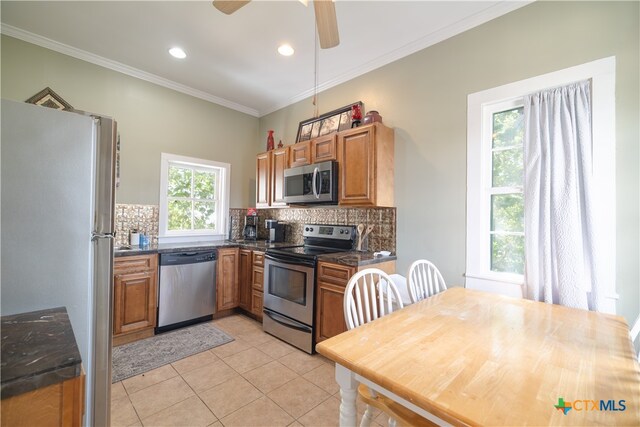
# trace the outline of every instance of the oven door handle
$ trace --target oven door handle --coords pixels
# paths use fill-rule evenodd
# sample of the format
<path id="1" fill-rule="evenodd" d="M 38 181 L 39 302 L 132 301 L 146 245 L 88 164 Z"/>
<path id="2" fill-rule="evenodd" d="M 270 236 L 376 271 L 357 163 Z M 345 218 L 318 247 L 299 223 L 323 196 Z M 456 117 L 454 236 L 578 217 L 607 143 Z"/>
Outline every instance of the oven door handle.
<path id="1" fill-rule="evenodd" d="M 284 263 L 295 265 L 299 265 L 309 267 L 315 267 L 315 261 L 303 260 L 294 256 L 289 256 L 280 254 L 276 255 L 273 255 L 266 252 L 264 258 L 275 262 Z"/>
<path id="2" fill-rule="evenodd" d="M 304 326 L 296 322 L 294 322 L 285 317 L 263 307 L 263 313 L 274 321 L 286 327 L 298 330 L 307 333 L 311 333 L 312 331 L 311 327 Z"/>

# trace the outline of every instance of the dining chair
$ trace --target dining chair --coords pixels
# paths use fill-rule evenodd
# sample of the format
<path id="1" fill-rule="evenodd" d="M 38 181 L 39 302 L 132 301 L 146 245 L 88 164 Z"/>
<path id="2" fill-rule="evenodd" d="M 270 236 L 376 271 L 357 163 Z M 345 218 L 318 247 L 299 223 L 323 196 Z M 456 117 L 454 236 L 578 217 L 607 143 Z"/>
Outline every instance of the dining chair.
<path id="1" fill-rule="evenodd" d="M 635 347 L 640 347 L 640 343 L 638 342 L 640 335 L 640 314 L 636 319 L 631 329 L 630 330 L 630 336 L 632 344 L 634 347 L 634 352 L 636 353 L 636 357 L 638 361 L 639 364 L 640 362 L 640 348 L 637 352 Z"/>
<path id="2" fill-rule="evenodd" d="M 383 271 L 375 268 L 370 268 L 359 272 L 350 278 L 345 291 L 344 304 L 345 321 L 349 330 L 370 322 L 403 307 L 401 295 L 392 278 Z M 367 406 L 360 425 L 362 427 L 370 426 L 373 418 L 373 406 L 389 415 L 389 427 L 395 427 L 398 419 L 402 425 L 433 425 L 423 418 L 385 396 L 379 394 L 360 383 L 358 393 Z"/>
<path id="3" fill-rule="evenodd" d="M 445 282 L 441 274 L 435 265 L 427 260 L 421 259 L 412 263 L 409 269 L 408 276 L 408 282 L 409 292 L 412 303 L 415 303 L 447 289 Z"/>

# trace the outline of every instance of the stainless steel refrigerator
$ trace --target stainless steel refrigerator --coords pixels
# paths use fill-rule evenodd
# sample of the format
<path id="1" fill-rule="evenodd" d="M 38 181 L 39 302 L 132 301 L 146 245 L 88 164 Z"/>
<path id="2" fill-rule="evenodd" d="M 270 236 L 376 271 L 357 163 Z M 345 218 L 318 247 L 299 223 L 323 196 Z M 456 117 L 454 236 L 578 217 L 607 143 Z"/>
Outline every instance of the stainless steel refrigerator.
<path id="1" fill-rule="evenodd" d="M 62 306 L 67 308 L 86 374 L 86 393 L 84 426 L 109 426 L 111 375 L 111 341 L 112 331 L 115 143 L 116 125 L 113 119 L 85 113 L 62 111 L 3 99 L 1 105 L 0 181 L 1 185 L 0 240 L 1 262 L 1 314 L 6 315 Z"/>

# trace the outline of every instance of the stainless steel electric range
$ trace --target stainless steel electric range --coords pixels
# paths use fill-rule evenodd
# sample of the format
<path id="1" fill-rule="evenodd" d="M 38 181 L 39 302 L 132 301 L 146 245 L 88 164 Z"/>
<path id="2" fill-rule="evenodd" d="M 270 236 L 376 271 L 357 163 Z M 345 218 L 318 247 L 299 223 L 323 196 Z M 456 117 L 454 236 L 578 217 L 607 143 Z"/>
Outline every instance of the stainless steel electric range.
<path id="1" fill-rule="evenodd" d="M 316 269 L 318 255 L 348 251 L 354 249 L 355 233 L 355 226 L 305 224 L 303 230 L 304 245 L 280 248 L 270 248 L 266 250 L 265 256 L 264 279 L 263 330 L 297 347 L 310 354 L 314 353 L 314 309 Z"/>

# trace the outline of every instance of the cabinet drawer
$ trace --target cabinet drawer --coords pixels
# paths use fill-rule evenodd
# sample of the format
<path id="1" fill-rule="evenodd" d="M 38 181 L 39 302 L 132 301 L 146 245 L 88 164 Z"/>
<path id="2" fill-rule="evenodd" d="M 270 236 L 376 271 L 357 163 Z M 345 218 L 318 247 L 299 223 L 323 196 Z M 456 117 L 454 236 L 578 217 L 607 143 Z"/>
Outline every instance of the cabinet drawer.
<path id="1" fill-rule="evenodd" d="M 264 269 L 260 267 L 256 267 L 254 266 L 252 273 L 252 287 L 254 290 L 263 291 L 264 283 Z"/>
<path id="2" fill-rule="evenodd" d="M 264 252 L 253 251 L 253 265 L 256 266 L 263 267 L 264 265 Z"/>
<path id="3" fill-rule="evenodd" d="M 114 274 L 133 272 L 153 271 L 157 269 L 157 257 L 156 253 L 151 255 L 143 255 L 120 257 L 114 259 Z"/>
<path id="4" fill-rule="evenodd" d="M 322 281 L 340 285 L 345 286 L 353 274 L 355 274 L 355 268 L 353 267 L 345 266 L 337 264 L 319 262 L 318 267 L 318 281 Z"/>

